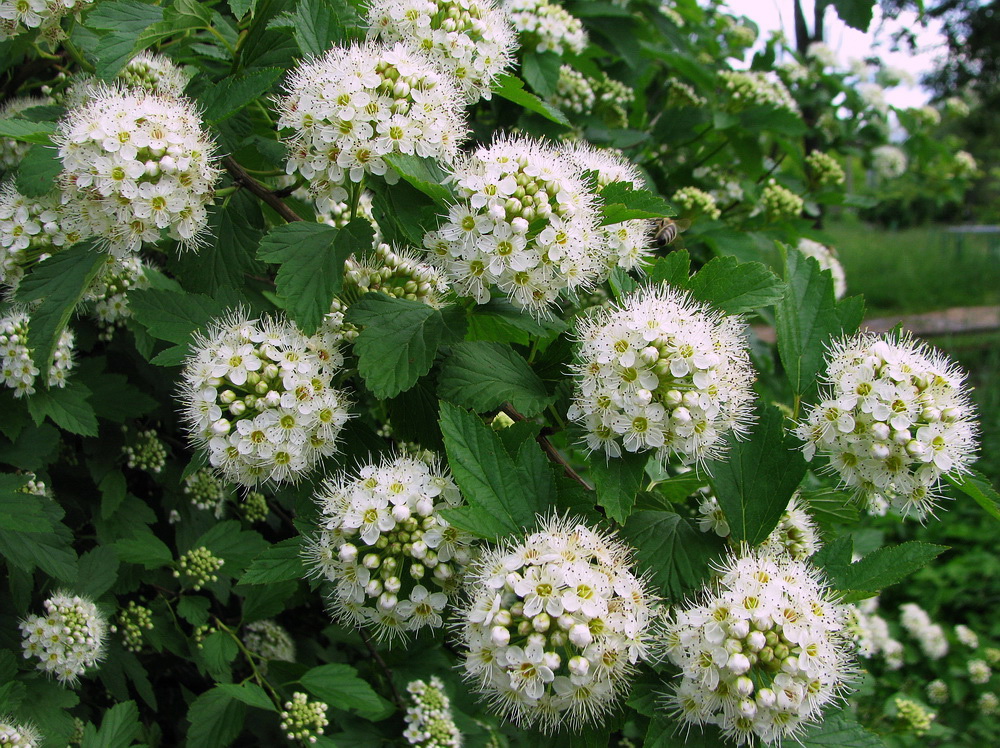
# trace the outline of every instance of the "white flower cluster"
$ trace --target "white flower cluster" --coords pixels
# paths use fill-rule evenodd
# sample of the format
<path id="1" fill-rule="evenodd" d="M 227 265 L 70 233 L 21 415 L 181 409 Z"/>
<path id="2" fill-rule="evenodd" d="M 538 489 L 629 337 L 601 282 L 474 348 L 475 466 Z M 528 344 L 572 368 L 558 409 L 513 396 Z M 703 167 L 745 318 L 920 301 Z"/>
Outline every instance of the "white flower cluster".
<path id="1" fill-rule="evenodd" d="M 326 703 L 317 701 L 309 702 L 307 694 L 300 692 L 293 692 L 292 699 L 284 704 L 283 710 L 280 714 L 281 719 L 280 728 L 285 733 L 288 740 L 312 744 L 317 742 L 317 736 L 323 735 L 325 728 L 330 724 L 326 714 L 328 707 Z"/>
<path id="2" fill-rule="evenodd" d="M 795 432 L 804 442 L 805 457 L 811 460 L 816 451 L 829 457 L 829 469 L 839 475 L 843 485 L 851 487 L 862 497 L 879 496 L 905 514 L 912 512 L 922 520 L 935 507 L 935 490 L 943 473 L 964 471 L 974 458 L 977 430 L 973 408 L 965 384 L 965 376 L 946 356 L 909 337 L 861 334 L 835 342 L 827 358 L 826 383 L 818 404 L 812 407 Z"/>
<path id="3" fill-rule="evenodd" d="M 226 502 L 229 496 L 226 485 L 215 473 L 212 469 L 207 467 L 198 469 L 184 479 L 183 491 L 185 495 L 189 496 L 192 504 L 199 510 L 212 511 L 216 518 L 220 518 L 224 515 Z"/>
<path id="4" fill-rule="evenodd" d="M 635 268 L 650 257 L 650 244 L 654 223 L 647 220 L 635 219 L 598 227 L 597 232 L 603 236 L 604 242 L 593 242 L 592 251 L 603 261 L 604 269 L 598 277 L 599 282 L 605 280 L 617 266 L 627 271 Z M 586 144 L 578 144 L 563 153 L 584 172 L 593 172 L 596 176 L 598 197 L 608 185 L 617 182 L 629 184 L 634 189 L 644 189 L 646 185 L 639 171 L 620 151 L 609 149 L 599 149 Z"/>
<path id="5" fill-rule="evenodd" d="M 843 184 L 847 178 L 843 168 L 834 156 L 822 151 L 814 150 L 805 159 L 806 166 L 813 177 L 820 186 L 833 187 Z"/>
<path id="6" fill-rule="evenodd" d="M 1000 698 L 994 692 L 983 692 L 979 697 L 977 701 L 977 706 L 983 715 L 988 716 L 993 716 L 1000 713 Z"/>
<path id="7" fill-rule="evenodd" d="M 720 570 L 720 578 L 705 589 L 700 602 L 675 612 L 667 633 L 669 659 L 681 669 L 681 680 L 669 698 L 673 714 L 691 725 L 716 724 L 728 738 L 741 745 L 759 740 L 768 743 L 795 738 L 807 724 L 820 720 L 823 708 L 843 695 L 854 672 L 850 642 L 845 631 L 846 609 L 837 603 L 815 567 L 787 556 L 772 557 L 765 552 L 753 551 L 744 557 L 731 556 Z"/>
<path id="8" fill-rule="evenodd" d="M 668 81 L 669 89 L 666 108 L 684 108 L 688 107 L 699 108 L 708 104 L 707 98 L 702 96 L 689 84 L 676 79 L 671 79 Z"/>
<path id="9" fill-rule="evenodd" d="M 544 0 L 503 0 L 503 7 L 508 13 L 526 48 L 534 44 L 534 50 L 540 53 L 550 51 L 560 55 L 567 50 L 575 54 L 582 53 L 589 41 L 581 21 L 564 9 L 561 5 Z"/>
<path id="10" fill-rule="evenodd" d="M 899 622 L 909 635 L 916 639 L 925 656 L 932 660 L 942 659 L 948 652 L 949 648 L 948 641 L 943 627 L 933 622 L 927 612 L 915 603 L 906 603 L 900 606 L 901 617 Z"/>
<path id="11" fill-rule="evenodd" d="M 799 218 L 805 206 L 804 200 L 792 191 L 771 178 L 762 191 L 760 209 L 769 221 L 779 221 Z"/>
<path id="12" fill-rule="evenodd" d="M 968 103 L 960 97 L 949 97 L 943 101 L 944 112 L 950 116 L 958 118 L 964 118 L 968 117 L 971 111 Z"/>
<path id="13" fill-rule="evenodd" d="M 631 571 L 631 549 L 611 534 L 593 530 L 568 518 L 553 517 L 543 522 L 542 528 L 521 540 L 510 540 L 481 557 L 467 583 L 470 597 L 462 616 L 460 635 L 465 648 L 464 665 L 466 677 L 482 693 L 487 695 L 493 708 L 522 727 L 537 725 L 546 733 L 564 726 L 573 730 L 599 721 L 624 691 L 637 663 L 648 658 L 658 618 L 657 604 L 647 582 Z"/>
<path id="14" fill-rule="evenodd" d="M 24 156 L 31 147 L 31 144 L 11 138 L 0 137 L 0 172 L 12 170 L 20 164 Z M 25 96 L 11 98 L 0 107 L 0 119 L 7 119 L 14 118 L 26 110 L 36 107 L 48 105 L 52 102 L 48 98 Z M 0 5 L 4 6 L 8 4 L 5 0 L 0 0 Z"/>
<path id="15" fill-rule="evenodd" d="M 449 284 L 439 270 L 408 249 L 395 249 L 384 243 L 376 246 L 373 251 L 360 257 L 353 255 L 345 262 L 343 289 L 340 296 L 345 299 L 357 298 L 368 292 L 379 292 L 391 297 L 423 302 L 435 308 L 444 306 Z"/>
<path id="16" fill-rule="evenodd" d="M 754 71 L 724 71 L 719 74 L 725 89 L 729 96 L 730 106 L 737 111 L 756 106 L 766 106 L 798 113 L 798 105 L 781 80 L 764 72 Z"/>
<path id="17" fill-rule="evenodd" d="M 454 78 L 467 103 L 473 103 L 481 98 L 490 99 L 492 84 L 511 64 L 517 44 L 516 34 L 507 15 L 490 0 L 372 0 L 367 14 L 370 31 L 388 42 L 401 42 L 417 47 Z"/>
<path id="18" fill-rule="evenodd" d="M 104 657 L 108 628 L 106 619 L 93 602 L 87 598 L 59 591 L 44 602 L 45 615 L 29 615 L 20 625 L 25 659 L 38 658 L 37 669 L 54 674 L 63 685 L 74 685 L 87 668 L 95 666 Z"/>
<path id="19" fill-rule="evenodd" d="M 930 128 L 935 127 L 941 123 L 941 114 L 939 110 L 929 104 L 921 107 L 907 110 L 909 114 L 913 116 L 920 124 Z"/>
<path id="20" fill-rule="evenodd" d="M 973 659 L 968 661 L 967 666 L 967 670 L 971 683 L 981 685 L 988 683 L 992 676 L 992 670 L 986 661 L 979 659 Z"/>
<path id="21" fill-rule="evenodd" d="M 961 177 L 968 177 L 975 176 L 979 171 L 978 165 L 975 158 L 968 151 L 960 150 L 954 154 L 953 171 L 956 176 Z"/>
<path id="22" fill-rule="evenodd" d="M 42 740 L 36 729 L 30 724 L 14 722 L 11 717 L 0 715 L 0 745 L 4 748 L 40 748 Z"/>
<path id="23" fill-rule="evenodd" d="M 816 259 L 821 269 L 830 271 L 833 281 L 835 298 L 840 299 L 846 295 L 846 276 L 842 265 L 832 249 L 816 241 L 806 238 L 801 238 L 797 246 L 798 251 L 807 256 Z"/>
<path id="24" fill-rule="evenodd" d="M 294 641 L 287 630 L 272 620 L 266 619 L 247 624 L 244 629 L 243 643 L 250 652 L 265 660 L 294 662 L 296 658 L 296 649 Z"/>
<path id="25" fill-rule="evenodd" d="M 29 345 L 28 336 L 29 318 L 28 313 L 15 307 L 8 310 L 6 315 L 0 318 L 0 382 L 14 390 L 15 398 L 34 394 L 36 380 L 40 373 L 32 360 L 33 349 Z M 54 352 L 54 357 L 45 381 L 49 387 L 65 387 L 67 375 L 74 365 L 73 354 L 74 336 L 72 331 L 67 327 L 61 334 Z"/>
<path id="26" fill-rule="evenodd" d="M 956 637 L 960 643 L 972 649 L 977 649 L 979 646 L 979 636 L 970 628 L 964 624 L 960 624 L 955 627 L 955 633 Z"/>
<path id="27" fill-rule="evenodd" d="M 57 40 L 63 36 L 60 26 L 60 21 L 64 16 L 80 12 L 85 7 L 91 4 L 94 0 L 0 0 L 0 41 L 10 39 L 27 31 L 38 29 L 43 37 L 52 40 Z"/>
<path id="28" fill-rule="evenodd" d="M 899 147 L 887 144 L 875 148 L 872 152 L 872 165 L 875 172 L 881 177 L 887 179 L 895 179 L 901 176 L 906 172 L 908 164 L 907 156 Z"/>
<path id="29" fill-rule="evenodd" d="M 203 240 L 208 221 L 207 206 L 212 202 L 219 171 L 216 162 L 214 143 L 202 127 L 201 118 L 190 101 L 134 90 L 121 90 L 103 86 L 85 106 L 72 110 L 60 123 L 53 137 L 63 163 L 61 183 L 65 208 L 82 232 L 92 233 L 106 242 L 109 250 L 118 258 L 139 250 L 143 242 L 159 241 L 162 229 L 185 248 L 197 248 Z"/>
<path id="30" fill-rule="evenodd" d="M 471 558 L 472 536 L 447 523 L 440 510 L 461 505 L 461 494 L 448 474 L 438 465 L 403 456 L 361 467 L 355 476 L 344 474 L 325 482 L 316 499 L 321 508 L 320 531 L 312 540 L 309 551 L 314 574 L 335 584 L 330 600 L 333 617 L 349 625 L 372 625 L 381 639 L 388 639 L 426 627 L 441 628 L 446 605 L 454 601 L 465 568 Z"/>
<path id="31" fill-rule="evenodd" d="M 182 406 L 192 442 L 208 452 L 210 464 L 227 480 L 250 488 L 264 482 L 295 482 L 327 456 L 337 452 L 336 439 L 349 417 L 347 396 L 332 386 L 332 380 L 344 361 L 332 334 L 321 331 L 309 339 L 290 322 L 265 319 L 252 320 L 239 313 L 212 323 L 207 335 L 197 335 L 182 375 Z"/>
<path id="32" fill-rule="evenodd" d="M 848 606 L 848 631 L 854 640 L 858 655 L 866 659 L 870 659 L 879 656 L 883 657 L 889 670 L 899 670 L 903 665 L 903 644 L 892 637 L 886 620 L 876 612 L 878 608 L 878 597 Z"/>
<path id="33" fill-rule="evenodd" d="M 837 67 L 838 63 L 837 55 L 829 45 L 823 42 L 813 42 L 808 47 L 806 54 L 807 58 L 816 61 L 822 68 L 831 67 L 829 68 Z"/>
<path id="34" fill-rule="evenodd" d="M 39 197 L 27 197 L 18 192 L 12 181 L 7 181 L 0 190 L 0 284 L 16 290 L 26 271 L 42 260 L 80 240 L 80 234 L 67 225 L 58 192 Z"/>
<path id="35" fill-rule="evenodd" d="M 936 679 L 927 684 L 925 691 L 928 699 L 931 703 L 940 705 L 947 702 L 950 694 L 950 690 L 946 682 L 940 679 Z"/>
<path id="36" fill-rule="evenodd" d="M 144 289 L 150 287 L 150 281 L 147 275 L 148 266 L 137 256 L 127 256 L 120 259 L 110 255 L 105 266 L 85 294 L 84 299 L 94 303 L 93 313 L 103 328 L 101 335 L 103 340 L 110 340 L 116 329 L 124 326 L 126 320 L 132 316 L 128 303 L 128 292 L 133 289 Z"/>
<path id="37" fill-rule="evenodd" d="M 605 269 L 604 258 L 607 254 L 605 233 L 598 230 L 598 202 L 586 185 L 581 168 L 555 148 L 526 138 L 503 138 L 460 159 L 451 173 L 460 201 L 451 207 L 442 227 L 425 235 L 424 246 L 432 252 L 432 259 L 460 291 L 482 304 L 491 299 L 490 285 L 495 285 L 516 305 L 540 316 L 556 301 L 561 291 L 589 288 Z"/>
<path id="38" fill-rule="evenodd" d="M 754 376 L 740 318 L 723 315 L 683 292 L 663 285 L 642 289 L 616 305 L 580 321 L 578 332 L 581 347 L 573 369 L 576 379 L 573 402 L 567 415 L 584 427 L 589 450 L 602 450 L 610 457 L 620 456 L 622 446 L 629 452 L 653 450 L 661 465 L 674 455 L 686 464 L 717 458 L 725 452 L 727 432 L 744 433 L 751 424 Z"/>
<path id="39" fill-rule="evenodd" d="M 886 98 L 886 93 L 885 88 L 877 83 L 867 82 L 856 84 L 855 88 L 865 106 L 869 107 L 884 116 L 888 111 L 889 104 Z"/>
<path id="40" fill-rule="evenodd" d="M 713 195 L 695 187 L 688 186 L 677 190 L 670 199 L 681 210 L 683 215 L 692 217 L 699 216 L 704 216 L 710 220 L 716 220 L 720 218 L 721 212 Z"/>
<path id="41" fill-rule="evenodd" d="M 286 140 L 289 156 L 285 171 L 289 174 L 297 172 L 310 183 L 310 193 L 321 212 L 349 198 L 346 182 L 359 183 L 369 174 L 382 177 L 392 185 L 399 177 L 385 160 L 386 155 L 409 154 L 452 162 L 466 133 L 461 111 L 461 94 L 448 75 L 438 70 L 427 56 L 401 44 L 389 45 L 371 41 L 346 47 L 334 47 L 327 54 L 295 69 L 287 85 L 287 94 L 278 100 L 279 126 L 294 131 Z"/>
<path id="42" fill-rule="evenodd" d="M 413 705 L 407 708 L 405 719 L 407 727 L 403 734 L 409 744 L 427 748 L 461 748 L 463 742 L 461 732 L 455 723 L 451 711 L 450 700 L 444 690 L 444 683 L 436 676 L 432 676 L 429 684 L 422 680 L 411 681 L 407 686 L 407 691 L 412 697 Z"/>

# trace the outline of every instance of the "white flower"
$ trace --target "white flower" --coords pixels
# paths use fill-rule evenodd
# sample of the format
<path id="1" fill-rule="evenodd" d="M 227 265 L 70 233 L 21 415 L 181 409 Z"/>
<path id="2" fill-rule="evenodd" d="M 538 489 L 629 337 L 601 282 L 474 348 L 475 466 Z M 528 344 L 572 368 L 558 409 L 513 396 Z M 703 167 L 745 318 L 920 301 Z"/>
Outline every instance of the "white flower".
<path id="1" fill-rule="evenodd" d="M 436 463 L 402 456 L 360 467 L 356 474 L 342 475 L 326 481 L 315 499 L 320 504 L 319 529 L 310 541 L 308 556 L 313 574 L 334 584 L 330 597 L 331 612 L 339 621 L 354 625 L 372 625 L 380 638 L 388 639 L 426 627 L 439 628 L 443 625 L 443 614 L 455 597 L 465 569 L 471 558 L 472 537 L 447 523 L 440 511 L 461 504 L 461 496 L 448 474 Z M 498 608 L 487 606 L 479 612 L 481 619 L 491 619 Z"/>
<path id="2" fill-rule="evenodd" d="M 809 257 L 816 259 L 822 270 L 829 270 L 833 278 L 835 297 L 840 300 L 846 293 L 846 276 L 842 265 L 831 248 L 810 239 L 801 238 L 797 246 L 798 251 Z"/>
<path id="3" fill-rule="evenodd" d="M 386 155 L 409 154 L 452 162 L 466 133 L 460 109 L 461 95 L 449 76 L 439 71 L 426 55 L 400 44 L 391 46 L 373 41 L 344 48 L 336 46 L 325 55 L 295 69 L 287 84 L 287 94 L 278 100 L 279 126 L 293 131 L 286 139 L 289 155 L 286 172 L 298 173 L 310 183 L 310 192 L 321 212 L 348 198 L 347 182 L 358 184 L 369 175 L 381 176 L 392 185 L 399 177 L 385 160 Z"/>
<path id="4" fill-rule="evenodd" d="M 412 696 L 413 704 L 407 708 L 405 719 L 407 727 L 403 734 L 409 744 L 427 748 L 462 748 L 462 734 L 453 719 L 450 701 L 444 689 L 444 683 L 436 676 L 432 676 L 429 683 L 422 680 L 416 680 L 409 683 L 406 690 Z"/>
<path id="5" fill-rule="evenodd" d="M 974 410 L 965 385 L 965 376 L 946 356 L 907 336 L 881 336 L 861 334 L 835 342 L 827 358 L 826 385 L 822 390 L 818 404 L 810 408 L 796 432 L 805 443 L 804 452 L 809 459 L 817 452 L 829 457 L 829 470 L 837 472 L 843 485 L 853 488 L 861 498 L 881 497 L 905 515 L 912 512 L 921 520 L 934 509 L 941 474 L 965 471 L 973 460 L 978 431 Z"/>
<path id="6" fill-rule="evenodd" d="M 795 738 L 807 724 L 821 720 L 823 708 L 841 698 L 848 689 L 848 682 L 854 672 L 850 642 L 844 632 L 846 608 L 837 604 L 815 567 L 786 555 L 770 556 L 766 551 L 754 550 L 744 557 L 731 556 L 720 569 L 718 582 L 704 589 L 700 601 L 676 611 L 666 634 L 669 658 L 680 670 L 679 681 L 668 701 L 669 710 L 688 725 L 717 724 L 726 737 L 741 745 L 758 739 L 766 743 Z"/>
<path id="7" fill-rule="evenodd" d="M 336 439 L 349 417 L 347 396 L 331 384 L 344 359 L 335 348 L 329 348 L 320 340 L 322 332 L 310 339 L 289 322 L 260 319 L 253 320 L 238 312 L 227 318 L 214 321 L 206 335 L 197 335 L 183 372 L 181 388 L 182 413 L 194 444 L 207 451 L 210 463 L 227 480 L 250 488 L 264 482 L 295 482 L 325 458 L 337 452 Z"/>
<path id="8" fill-rule="evenodd" d="M 40 197 L 30 198 L 19 193 L 15 187 L 13 181 L 7 181 L 0 190 L 0 284 L 16 290 L 23 275 L 39 262 L 80 240 L 82 235 L 68 226 L 64 210 L 57 192 Z"/>
<path id="9" fill-rule="evenodd" d="M 491 88 L 496 80 L 512 63 L 512 55 L 516 47 L 516 35 L 508 17 L 490 0 L 373 0 L 367 11 L 370 34 L 391 42 L 402 42 L 421 50 L 453 78 L 468 104 L 491 96 Z"/>
<path id="10" fill-rule="evenodd" d="M 36 381 L 40 372 L 32 360 L 33 350 L 28 339 L 30 316 L 20 307 L 16 306 L 8 309 L 6 315 L 0 318 L 0 383 L 14 390 L 15 398 L 34 394 Z M 46 381 L 49 387 L 65 387 L 67 376 L 75 364 L 73 357 L 74 337 L 73 332 L 67 327 L 61 334 L 56 347 Z"/>
<path id="11" fill-rule="evenodd" d="M 651 451 L 662 464 L 675 456 L 685 463 L 701 462 L 721 455 L 726 448 L 725 437 L 729 431 L 741 436 L 751 424 L 753 374 L 740 318 L 724 316 L 681 291 L 665 286 L 643 288 L 621 302 L 578 323 L 579 354 L 573 369 L 575 376 L 574 398 L 568 416 L 585 427 L 587 446 L 613 456 L 619 444 L 631 452 Z"/>
<path id="12" fill-rule="evenodd" d="M 492 286 L 498 287 L 513 304 L 540 316 L 556 301 L 561 291 L 589 288 L 606 272 L 605 259 L 608 255 L 606 234 L 598 229 L 597 201 L 583 180 L 583 169 L 555 148 L 523 137 L 499 139 L 459 160 L 452 171 L 451 179 L 455 184 L 460 201 L 451 208 L 441 228 L 425 236 L 424 246 L 431 251 L 431 261 L 439 266 L 460 292 L 473 297 L 480 304 L 490 300 Z"/>
<path id="13" fill-rule="evenodd" d="M 85 105 L 70 111 L 60 123 L 54 136 L 64 168 L 60 177 L 66 211 L 79 231 L 99 236 L 117 258 L 138 250 L 144 242 L 157 242 L 163 230 L 184 248 L 197 248 L 203 241 L 208 222 L 207 206 L 211 204 L 219 175 L 214 144 L 202 127 L 200 116 L 188 100 L 148 93 L 139 89 L 120 90 L 102 86 Z"/>
<path id="14" fill-rule="evenodd" d="M 64 685 L 75 685 L 87 668 L 95 667 L 104 656 L 107 636 L 107 620 L 90 599 L 60 591 L 45 601 L 45 615 L 30 615 L 20 623 L 25 659 L 38 658 L 37 669 L 54 675 Z"/>
<path id="15" fill-rule="evenodd" d="M 78 13 L 85 7 L 91 4 L 94 0 L 0 0 L 0 40 L 6 40 L 33 29 L 39 29 L 43 38 L 54 40 L 62 38 L 63 33 L 60 27 L 60 21 L 64 16 Z"/>
<path id="16" fill-rule="evenodd" d="M 580 20 L 572 15 L 558 4 L 543 0 L 503 0 L 503 8 L 508 12 L 516 30 L 519 32 L 526 47 L 534 45 L 537 52 L 552 51 L 560 55 L 567 50 L 575 54 L 582 54 L 589 40 Z"/>
<path id="17" fill-rule="evenodd" d="M 625 689 L 637 662 L 648 658 L 658 611 L 648 583 L 631 572 L 631 550 L 610 534 L 604 534 L 569 519 L 553 518 L 543 521 L 541 529 L 520 540 L 511 540 L 479 558 L 466 584 L 470 595 L 461 617 L 460 634 L 465 651 L 464 664 L 467 679 L 486 696 L 496 711 L 523 727 L 536 725 L 545 732 L 599 723 Z"/>

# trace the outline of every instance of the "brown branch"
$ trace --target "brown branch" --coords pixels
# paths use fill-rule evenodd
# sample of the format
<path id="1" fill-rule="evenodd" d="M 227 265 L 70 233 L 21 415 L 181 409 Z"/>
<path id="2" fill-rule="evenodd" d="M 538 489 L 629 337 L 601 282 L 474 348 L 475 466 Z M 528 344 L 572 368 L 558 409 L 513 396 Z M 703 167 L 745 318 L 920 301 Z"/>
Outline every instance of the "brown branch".
<path id="1" fill-rule="evenodd" d="M 562 466 L 564 471 L 567 476 L 577 482 L 586 490 L 593 490 L 593 487 L 588 484 L 572 467 L 566 459 L 544 434 L 539 434 L 536 440 L 552 461 Z M 525 416 L 517 411 L 510 403 L 505 403 L 501 409 L 508 416 L 515 421 L 524 421 L 528 419 Z"/>
<path id="2" fill-rule="evenodd" d="M 304 220 L 289 207 L 275 194 L 257 181 L 239 164 L 230 156 L 226 156 L 221 160 L 224 166 L 230 174 L 237 185 L 244 187 L 270 207 L 289 223 Z"/>
<path id="3" fill-rule="evenodd" d="M 362 628 L 358 628 L 359 634 L 370 654 L 383 673 L 388 683 L 391 693 L 393 702 L 402 711 L 406 711 L 406 705 L 394 682 L 392 670 L 387 665 L 379 652 L 372 642 L 366 631 Z"/>

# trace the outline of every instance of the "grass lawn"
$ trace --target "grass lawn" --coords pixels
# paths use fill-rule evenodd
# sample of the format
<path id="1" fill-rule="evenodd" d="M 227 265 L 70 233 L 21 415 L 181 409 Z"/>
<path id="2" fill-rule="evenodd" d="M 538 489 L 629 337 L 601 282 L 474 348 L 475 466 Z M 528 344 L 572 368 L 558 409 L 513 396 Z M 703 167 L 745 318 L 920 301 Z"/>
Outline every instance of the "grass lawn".
<path id="1" fill-rule="evenodd" d="M 849 294 L 864 294 L 869 317 L 901 313 L 918 313 L 959 306 L 1000 305 L 1000 234 L 984 235 L 958 235 L 944 232 L 944 227 L 931 226 L 895 231 L 844 221 L 831 221 L 824 229 L 830 244 L 835 248 L 845 270 Z"/>

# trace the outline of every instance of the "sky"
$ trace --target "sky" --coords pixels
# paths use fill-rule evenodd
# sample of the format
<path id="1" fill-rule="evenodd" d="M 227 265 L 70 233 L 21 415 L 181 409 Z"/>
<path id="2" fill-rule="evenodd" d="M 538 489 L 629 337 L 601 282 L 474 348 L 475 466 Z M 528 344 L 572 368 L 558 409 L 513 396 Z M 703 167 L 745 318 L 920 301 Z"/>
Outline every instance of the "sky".
<path id="1" fill-rule="evenodd" d="M 923 30 L 916 22 L 917 13 L 911 11 L 903 13 L 897 21 L 884 21 L 878 6 L 868 34 L 846 27 L 832 7 L 827 10 L 825 18 L 826 41 L 837 54 L 842 63 L 853 57 L 858 58 L 874 54 L 879 56 L 891 67 L 903 69 L 911 73 L 915 80 L 933 68 L 935 59 L 944 54 L 944 40 L 936 23 Z M 765 40 L 771 31 L 782 28 L 789 39 L 794 39 L 793 0 L 728 0 L 727 4 L 734 14 L 746 16 L 755 22 L 761 30 L 760 38 Z M 911 86 L 901 85 L 887 92 L 888 103 L 900 107 L 920 106 L 927 102 L 929 96 L 917 83 Z M 916 31 L 918 42 L 917 54 L 889 51 L 892 32 L 900 28 L 901 25 Z M 803 0 L 804 11 L 811 24 L 814 3 L 810 0 Z M 875 46 L 880 39 L 882 46 Z"/>

